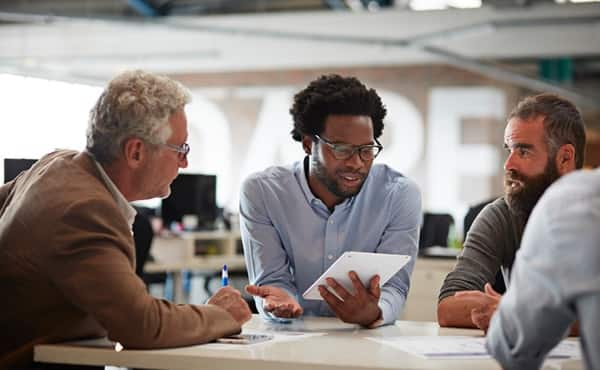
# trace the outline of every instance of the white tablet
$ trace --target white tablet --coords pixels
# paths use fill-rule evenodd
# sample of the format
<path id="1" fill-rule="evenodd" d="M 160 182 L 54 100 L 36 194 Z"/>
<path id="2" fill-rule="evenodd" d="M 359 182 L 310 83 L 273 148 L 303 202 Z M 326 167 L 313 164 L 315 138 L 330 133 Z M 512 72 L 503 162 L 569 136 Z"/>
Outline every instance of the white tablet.
<path id="1" fill-rule="evenodd" d="M 326 286 L 334 295 L 338 296 L 327 284 L 325 279 L 329 277 L 333 278 L 350 292 L 354 291 L 351 281 L 348 275 L 349 271 L 355 271 L 358 275 L 362 283 L 367 287 L 370 280 L 373 276 L 378 274 L 380 277 L 380 286 L 382 286 L 405 265 L 410 261 L 411 257 L 406 255 L 359 252 L 350 251 L 352 252 L 345 252 L 314 282 L 303 294 L 303 298 L 309 300 L 323 300 L 317 288 L 321 285 Z"/>

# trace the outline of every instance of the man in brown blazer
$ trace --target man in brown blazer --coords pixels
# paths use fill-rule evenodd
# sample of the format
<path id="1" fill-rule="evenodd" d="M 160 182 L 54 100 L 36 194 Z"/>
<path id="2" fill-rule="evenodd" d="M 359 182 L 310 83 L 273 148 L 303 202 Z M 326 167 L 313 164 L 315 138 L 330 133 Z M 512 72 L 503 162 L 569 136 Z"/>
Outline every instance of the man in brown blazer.
<path id="1" fill-rule="evenodd" d="M 102 336 L 121 343 L 126 348 L 159 348 L 197 344 L 240 332 L 242 324 L 251 318 L 250 310 L 238 291 L 228 287 L 220 289 L 205 305 L 178 305 L 151 297 L 134 271 L 135 255 L 131 226 L 135 213 L 129 202 L 142 199 L 169 196 L 170 184 L 177 175 L 178 169 L 187 167 L 187 124 L 184 107 L 190 98 L 189 92 L 180 84 L 165 77 L 137 71 L 123 73 L 112 80 L 91 111 L 85 152 L 57 151 L 44 156 L 31 169 L 0 188 L 0 289 L 5 301 L 0 307 L 0 367 L 22 368 L 32 366 L 32 349 L 35 344 Z"/>

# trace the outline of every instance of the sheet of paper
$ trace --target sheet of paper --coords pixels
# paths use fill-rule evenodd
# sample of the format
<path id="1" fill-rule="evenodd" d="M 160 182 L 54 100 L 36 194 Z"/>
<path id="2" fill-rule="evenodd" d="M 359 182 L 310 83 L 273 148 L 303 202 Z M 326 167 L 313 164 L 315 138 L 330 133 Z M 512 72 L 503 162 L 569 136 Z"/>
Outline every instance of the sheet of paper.
<path id="1" fill-rule="evenodd" d="M 329 277 L 333 278 L 347 290 L 353 293 L 354 289 L 348 275 L 349 271 L 355 271 L 358 275 L 365 287 L 371 278 L 376 274 L 380 276 L 380 285 L 382 286 L 395 274 L 410 261 L 411 256 L 405 255 L 359 252 L 350 251 L 352 252 L 344 252 L 314 283 L 303 293 L 303 297 L 308 300 L 323 300 L 317 288 L 321 285 L 327 286 L 325 279 Z M 335 292 L 330 289 L 333 294 L 337 296 Z"/>
<path id="2" fill-rule="evenodd" d="M 373 341 L 391 346 L 395 348 L 412 354 L 416 356 L 428 359 L 460 359 L 491 358 L 485 347 L 485 337 L 453 336 L 400 336 L 398 337 L 369 337 L 368 339 Z M 579 341 L 569 340 L 564 340 L 557 345 L 550 353 L 548 358 L 563 359 L 577 359 L 581 358 L 581 353 Z"/>

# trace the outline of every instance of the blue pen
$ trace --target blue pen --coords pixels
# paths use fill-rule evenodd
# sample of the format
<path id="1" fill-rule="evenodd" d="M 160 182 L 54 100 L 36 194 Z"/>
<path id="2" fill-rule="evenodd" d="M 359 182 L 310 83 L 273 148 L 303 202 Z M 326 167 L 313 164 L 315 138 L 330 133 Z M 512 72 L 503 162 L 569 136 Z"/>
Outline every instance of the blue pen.
<path id="1" fill-rule="evenodd" d="M 228 265 L 224 264 L 222 270 L 222 285 L 223 287 L 228 286 L 229 283 L 227 266 Z"/>

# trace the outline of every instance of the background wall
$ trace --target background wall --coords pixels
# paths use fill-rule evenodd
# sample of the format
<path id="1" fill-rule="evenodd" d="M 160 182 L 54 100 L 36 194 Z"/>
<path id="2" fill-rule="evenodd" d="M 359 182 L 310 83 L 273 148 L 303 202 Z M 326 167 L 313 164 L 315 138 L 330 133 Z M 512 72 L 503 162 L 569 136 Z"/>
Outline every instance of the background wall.
<path id="1" fill-rule="evenodd" d="M 189 115 L 193 127 L 204 127 L 204 133 L 196 135 L 202 148 L 199 152 L 193 145 L 190 159 L 191 167 L 210 159 L 230 181 L 228 196 L 220 198 L 228 207 L 237 208 L 239 185 L 247 175 L 271 165 L 287 164 L 304 157 L 299 144 L 291 139 L 292 120 L 288 112 L 294 93 L 305 87 L 308 82 L 324 73 L 336 73 L 355 76 L 380 93 L 388 109 L 388 116 L 381 141 L 385 148 L 377 161 L 389 164 L 415 180 L 422 188 L 425 209 L 433 211 L 451 213 L 461 220 L 467 206 L 502 193 L 503 135 L 506 116 L 520 97 L 526 95 L 528 91 L 451 67 L 434 65 L 430 66 L 347 68 L 211 74 L 174 75 L 194 91 L 196 100 L 209 104 L 221 117 L 218 122 L 227 126 L 226 130 L 215 130 L 220 133 L 229 132 L 229 144 L 226 137 L 214 137 L 215 121 L 203 116 L 201 111 Z M 225 151 L 216 156 L 203 149 L 213 141 L 221 142 Z"/>
<path id="2" fill-rule="evenodd" d="M 302 158 L 301 145 L 291 139 L 292 122 L 289 111 L 294 94 L 320 75 L 330 73 L 355 76 L 379 92 L 389 111 L 381 141 L 385 148 L 377 161 L 391 165 L 415 180 L 422 188 L 425 210 L 452 213 L 460 219 L 467 206 L 502 193 L 503 135 L 506 116 L 520 98 L 534 92 L 452 67 L 441 65 L 419 66 L 347 68 L 330 68 L 278 71 L 179 74 L 171 76 L 180 80 L 193 91 L 194 99 L 187 109 L 190 126 L 190 166 L 185 172 L 216 173 L 219 180 L 218 200 L 220 205 L 236 211 L 240 183 L 249 174 L 272 165 L 287 164 Z M 45 153 L 56 148 L 82 149 L 85 144 L 85 130 L 89 110 L 100 93 L 102 87 L 3 75 L 0 97 L 4 103 L 3 116 L 3 133 L 0 137 L 0 157 L 38 158 Z M 600 162 L 599 137 L 590 131 L 587 161 L 592 166 Z M 588 126 L 596 127 L 598 118 L 597 112 L 585 110 Z"/>
<path id="3" fill-rule="evenodd" d="M 502 194 L 503 136 L 506 116 L 520 98 L 533 92 L 443 64 L 423 66 L 344 68 L 331 68 L 277 71 L 180 74 L 173 75 L 192 90 L 194 97 L 187 109 L 189 122 L 190 166 L 183 172 L 218 174 L 218 204 L 236 212 L 238 205 L 240 184 L 247 175 L 273 165 L 285 165 L 304 158 L 301 146 L 291 138 L 292 121 L 289 111 L 294 94 L 320 75 L 330 73 L 355 76 L 378 91 L 388 109 L 384 132 L 380 140 L 385 148 L 376 162 L 389 164 L 416 181 L 422 190 L 425 210 L 452 214 L 458 223 L 458 229 L 468 206 Z M 4 89 L 0 87 L 0 99 L 4 102 L 3 117 L 3 133 L 0 137 L 0 158 L 37 158 L 56 148 L 84 149 L 88 112 L 101 91 L 102 87 L 4 75 L 0 75 Z M 588 163 L 593 165 L 600 162 L 600 139 L 593 132 L 589 134 Z M 155 200 L 145 204 L 156 207 L 159 202 Z M 595 122 L 597 118 L 593 112 L 588 118 Z"/>

